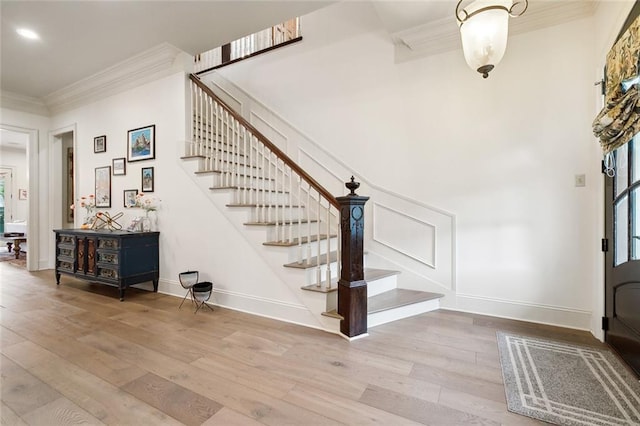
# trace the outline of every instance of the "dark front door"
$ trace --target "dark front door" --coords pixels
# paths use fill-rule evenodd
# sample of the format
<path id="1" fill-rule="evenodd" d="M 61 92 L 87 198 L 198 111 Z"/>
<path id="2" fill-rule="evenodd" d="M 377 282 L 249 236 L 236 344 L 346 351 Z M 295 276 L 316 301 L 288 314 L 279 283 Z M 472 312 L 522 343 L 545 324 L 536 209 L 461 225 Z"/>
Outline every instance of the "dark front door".
<path id="1" fill-rule="evenodd" d="M 615 175 L 606 179 L 605 201 L 606 211 L 606 225 L 609 248 L 606 256 L 605 297 L 608 328 L 605 332 L 605 339 L 625 360 L 640 377 L 640 133 L 631 141 L 614 151 L 615 165 Z"/>

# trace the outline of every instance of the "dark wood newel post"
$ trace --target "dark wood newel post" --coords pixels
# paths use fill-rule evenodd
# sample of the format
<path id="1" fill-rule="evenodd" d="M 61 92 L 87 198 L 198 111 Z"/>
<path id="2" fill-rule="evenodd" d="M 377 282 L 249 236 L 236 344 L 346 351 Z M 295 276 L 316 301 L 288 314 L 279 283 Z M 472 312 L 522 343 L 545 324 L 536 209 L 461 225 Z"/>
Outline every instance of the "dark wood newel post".
<path id="1" fill-rule="evenodd" d="M 338 284 L 338 312 L 343 318 L 340 324 L 340 332 L 348 337 L 355 337 L 367 333 L 367 285 L 364 279 L 363 252 L 364 222 L 364 206 L 369 197 L 359 196 L 354 192 L 360 185 L 352 176 L 351 181 L 346 183 L 346 187 L 351 191 L 347 196 L 337 197 L 340 207 L 341 237 L 341 274 Z"/>

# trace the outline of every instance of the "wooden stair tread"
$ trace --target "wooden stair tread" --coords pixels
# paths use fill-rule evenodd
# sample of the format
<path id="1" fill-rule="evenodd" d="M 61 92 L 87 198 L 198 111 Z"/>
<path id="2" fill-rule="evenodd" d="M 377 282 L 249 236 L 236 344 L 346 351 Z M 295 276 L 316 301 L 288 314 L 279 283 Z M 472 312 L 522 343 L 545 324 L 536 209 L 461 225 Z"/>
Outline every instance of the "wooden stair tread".
<path id="1" fill-rule="evenodd" d="M 250 222 L 244 223 L 244 225 L 249 226 L 275 226 L 276 224 L 281 225 L 294 225 L 299 223 L 303 224 L 310 223 L 315 223 L 318 221 L 314 219 L 311 220 L 305 219 L 302 220 L 298 221 L 299 220 L 289 221 L 284 221 L 256 222 Z"/>
<path id="2" fill-rule="evenodd" d="M 301 287 L 302 290 L 304 290 L 316 292 L 321 293 L 329 293 L 334 292 L 338 290 L 337 284 L 337 280 L 332 280 L 332 284 L 331 288 L 326 288 L 325 283 L 323 283 L 323 285 L 319 287 L 315 284 L 313 284 Z"/>
<path id="3" fill-rule="evenodd" d="M 299 244 L 305 244 L 308 242 L 309 238 L 305 236 L 300 241 L 298 237 L 290 241 L 274 241 L 264 242 L 263 245 L 270 246 L 287 247 L 291 247 L 295 246 Z M 318 235 L 312 235 L 310 241 L 314 242 L 318 241 Z M 327 239 L 327 234 L 320 234 L 320 240 L 324 240 Z M 331 234 L 328 238 L 334 238 L 338 236 L 335 234 Z"/>
<path id="4" fill-rule="evenodd" d="M 301 262 L 303 263 L 293 262 L 283 266 L 298 269 L 306 269 L 313 268 L 318 266 L 318 261 L 317 256 L 313 256 L 309 262 Z M 333 262 L 337 261 L 337 252 L 330 252 L 329 258 L 329 262 Z M 327 257 L 326 253 L 320 256 L 320 265 L 326 265 Z"/>
<path id="5" fill-rule="evenodd" d="M 394 289 L 368 298 L 368 313 L 370 314 L 409 305 L 441 298 L 443 294 L 404 289 Z"/>
<path id="6" fill-rule="evenodd" d="M 325 312 L 322 312 L 321 315 L 337 319 L 342 320 L 345 318 L 342 315 L 338 314 L 336 309 L 333 309 L 333 310 Z"/>

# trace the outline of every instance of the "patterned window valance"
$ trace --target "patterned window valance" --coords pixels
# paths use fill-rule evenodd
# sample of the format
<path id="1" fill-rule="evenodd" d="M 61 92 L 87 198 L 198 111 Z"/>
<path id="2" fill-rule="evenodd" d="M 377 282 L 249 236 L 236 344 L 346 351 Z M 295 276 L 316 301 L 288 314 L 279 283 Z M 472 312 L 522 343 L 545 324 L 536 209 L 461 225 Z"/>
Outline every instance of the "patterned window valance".
<path id="1" fill-rule="evenodd" d="M 627 30 L 616 43 L 607 55 L 606 76 L 606 91 L 605 106 L 595 119 L 593 125 L 594 134 L 599 138 L 604 152 L 608 153 L 630 141 L 633 136 L 640 131 L 640 102 L 637 82 L 624 89 L 622 83 L 637 77 L 639 72 L 640 50 L 640 17 L 635 19 Z"/>

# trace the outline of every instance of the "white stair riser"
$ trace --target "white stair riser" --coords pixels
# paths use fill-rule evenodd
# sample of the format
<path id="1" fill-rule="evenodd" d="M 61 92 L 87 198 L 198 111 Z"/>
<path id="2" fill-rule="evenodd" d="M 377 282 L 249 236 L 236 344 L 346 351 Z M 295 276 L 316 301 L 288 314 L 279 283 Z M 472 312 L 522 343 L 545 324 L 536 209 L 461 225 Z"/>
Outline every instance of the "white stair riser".
<path id="1" fill-rule="evenodd" d="M 393 275 L 391 276 L 385 277 L 370 281 L 367 281 L 367 296 L 371 297 L 393 289 L 397 288 L 397 275 Z"/>
<path id="2" fill-rule="evenodd" d="M 432 311 L 439 309 L 439 299 L 436 299 L 391 309 L 380 312 L 369 314 L 367 320 L 368 329 L 370 328 L 387 323 Z"/>
<path id="3" fill-rule="evenodd" d="M 308 285 L 317 284 L 318 280 L 318 268 L 314 268 L 316 267 L 304 270 L 304 282 Z M 323 263 L 320 267 L 320 278 L 323 287 L 326 287 L 327 265 Z M 338 266 L 337 262 L 330 263 L 330 269 L 331 277 L 333 278 L 337 277 L 337 272 Z M 337 284 L 332 284 L 333 287 Z"/>
<path id="4" fill-rule="evenodd" d="M 295 221 L 293 224 L 285 225 L 286 229 L 286 235 L 291 234 L 294 239 L 300 236 L 305 237 L 309 236 L 309 229 L 312 237 L 318 234 L 318 223 L 316 222 L 299 224 Z M 275 241 L 281 238 L 282 234 L 282 229 L 279 229 L 279 236 L 276 232 L 275 226 L 266 227 L 267 235 L 265 241 Z M 327 233 L 326 224 L 321 223 L 320 233 L 325 234 Z M 335 234 L 335 229 L 330 233 Z M 291 232 L 289 232 L 289 228 L 291 228 Z"/>
<path id="5" fill-rule="evenodd" d="M 255 211 L 249 213 L 247 217 L 249 222 L 267 221 L 268 222 L 288 223 L 292 222 L 294 223 L 306 221 L 306 215 L 304 209 L 293 209 L 280 207 L 276 208 L 270 207 L 272 208 L 254 208 Z M 289 225 L 284 225 L 288 229 Z M 287 231 L 286 236 L 290 233 Z M 295 236 L 295 233 L 291 234 Z"/>
<path id="6" fill-rule="evenodd" d="M 303 259 L 309 257 L 309 251 L 311 254 L 311 258 L 315 258 L 319 251 L 322 257 L 326 256 L 327 251 L 336 251 L 338 247 L 338 242 L 337 238 L 332 238 L 328 241 L 326 240 L 321 240 L 319 245 L 317 240 L 308 244 L 306 243 L 293 247 L 289 247 L 288 252 L 288 263 L 298 261 L 301 251 Z M 326 250 L 328 246 L 330 250 Z"/>

